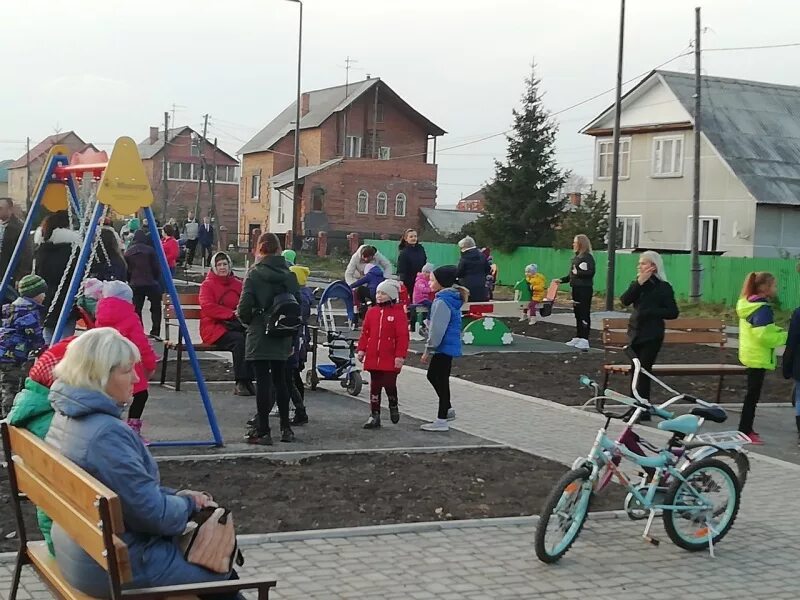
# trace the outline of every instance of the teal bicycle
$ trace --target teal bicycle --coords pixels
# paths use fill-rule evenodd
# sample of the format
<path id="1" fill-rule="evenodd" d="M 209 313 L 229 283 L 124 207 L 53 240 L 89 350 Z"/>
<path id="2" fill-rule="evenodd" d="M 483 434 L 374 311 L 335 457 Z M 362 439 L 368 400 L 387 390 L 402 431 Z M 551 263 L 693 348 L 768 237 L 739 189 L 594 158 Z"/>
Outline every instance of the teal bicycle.
<path id="1" fill-rule="evenodd" d="M 659 429 L 681 434 L 687 433 L 687 417 L 697 419 L 694 415 L 672 418 L 672 414 L 639 398 L 599 395 L 594 398 L 596 410 L 606 417 L 606 423 L 598 432 L 588 456 L 575 461 L 573 468 L 562 477 L 550 493 L 541 512 L 535 536 L 535 551 L 538 558 L 545 563 L 555 563 L 568 552 L 583 528 L 595 493 L 604 488 L 611 478 L 615 478 L 628 492 L 627 505 L 635 506 L 637 511 L 648 516 L 643 538 L 656 546 L 659 541 L 648 535 L 657 515 L 661 514 L 666 533 L 674 544 L 689 551 L 707 550 L 714 556 L 714 546 L 723 539 L 733 525 L 739 509 L 742 485 L 736 473 L 727 463 L 712 455 L 687 462 L 686 453 L 709 447 L 712 451 L 723 450 L 703 441 L 687 441 L 673 437 L 670 447 L 659 449 L 652 455 L 634 452 L 625 443 L 609 438 L 607 432 L 613 419 L 628 419 L 628 429 L 645 413 L 668 419 L 659 424 Z M 642 483 L 633 481 L 618 467 L 623 459 L 630 461 L 645 473 Z M 605 404 L 609 399 L 624 405 L 624 413 L 607 411 Z M 633 359 L 636 375 L 642 370 L 638 359 Z M 587 378 L 581 378 L 584 385 L 597 386 Z M 685 452 L 676 452 L 677 444 Z"/>

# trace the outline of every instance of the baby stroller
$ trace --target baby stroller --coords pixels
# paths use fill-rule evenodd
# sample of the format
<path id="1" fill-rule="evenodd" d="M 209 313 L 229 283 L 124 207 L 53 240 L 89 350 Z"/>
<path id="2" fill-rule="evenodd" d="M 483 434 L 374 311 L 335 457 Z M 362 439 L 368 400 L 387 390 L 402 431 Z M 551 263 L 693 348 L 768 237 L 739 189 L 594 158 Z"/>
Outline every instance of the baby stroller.
<path id="1" fill-rule="evenodd" d="M 363 385 L 363 381 L 360 370 L 356 364 L 356 345 L 359 337 L 351 332 L 351 327 L 355 320 L 353 296 L 351 288 L 344 281 L 334 281 L 323 291 L 318 304 L 318 326 L 310 328 L 312 332 L 312 365 L 306 376 L 306 380 L 311 390 L 315 390 L 319 381 L 339 381 L 352 397 L 359 395 Z M 328 348 L 329 364 L 317 364 L 317 350 L 320 332 L 326 336 L 322 346 Z M 347 325 L 342 332 L 337 327 L 335 320 L 336 305 L 343 305 L 347 320 Z"/>

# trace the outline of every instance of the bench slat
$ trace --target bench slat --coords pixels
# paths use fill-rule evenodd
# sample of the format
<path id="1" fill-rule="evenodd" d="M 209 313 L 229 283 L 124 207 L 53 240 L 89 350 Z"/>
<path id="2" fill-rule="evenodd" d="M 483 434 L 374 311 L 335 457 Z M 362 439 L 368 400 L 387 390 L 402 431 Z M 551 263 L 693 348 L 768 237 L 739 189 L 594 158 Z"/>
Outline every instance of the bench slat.
<path id="1" fill-rule="evenodd" d="M 725 331 L 725 323 L 722 319 L 710 318 L 679 318 L 665 321 L 667 329 L 671 329 L 712 330 Z M 603 323 L 604 329 L 627 329 L 629 318 L 604 318 Z"/>
<path id="2" fill-rule="evenodd" d="M 182 307 L 183 306 L 199 306 L 199 294 L 191 294 L 188 293 L 184 294 L 178 294 L 178 299 Z M 164 294 L 162 298 L 162 302 L 165 306 L 172 304 L 170 296 L 168 294 Z"/>
<path id="3" fill-rule="evenodd" d="M 214 345 L 198 343 L 193 343 L 194 350 L 199 352 L 204 351 L 212 351 L 219 350 Z M 165 346 L 172 350 L 177 350 L 179 345 L 178 342 L 174 340 L 165 340 L 164 342 Z M 180 346 L 184 348 L 186 347 L 186 343 L 181 343 Z"/>
<path id="4" fill-rule="evenodd" d="M 68 600 L 97 600 L 92 597 L 81 593 L 70 586 L 64 579 L 54 557 L 50 555 L 45 543 L 43 542 L 30 542 L 27 546 L 27 553 L 31 560 L 35 569 L 49 584 L 59 596 Z"/>
<path id="5" fill-rule="evenodd" d="M 185 319 L 190 320 L 199 320 L 202 315 L 202 310 L 199 308 L 185 308 L 184 306 L 183 311 Z M 168 305 L 164 307 L 165 319 L 177 320 L 177 312 L 172 305 Z"/>

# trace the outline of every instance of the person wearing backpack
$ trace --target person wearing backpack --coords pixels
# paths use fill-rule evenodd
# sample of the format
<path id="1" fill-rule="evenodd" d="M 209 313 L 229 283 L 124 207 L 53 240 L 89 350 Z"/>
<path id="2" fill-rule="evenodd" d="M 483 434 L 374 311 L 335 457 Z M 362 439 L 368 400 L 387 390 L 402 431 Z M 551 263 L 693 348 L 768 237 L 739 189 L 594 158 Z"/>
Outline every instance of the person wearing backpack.
<path id="1" fill-rule="evenodd" d="M 247 274 L 237 309 L 238 318 L 248 327 L 245 345 L 245 356 L 252 364 L 256 379 L 257 418 L 244 437 L 249 444 L 272 445 L 268 418 L 272 405 L 272 388 L 274 387 L 280 418 L 281 442 L 291 442 L 295 439 L 290 424 L 290 394 L 286 378 L 288 361 L 296 334 L 301 324 L 300 306 L 301 298 L 296 275 L 290 271 L 285 259 L 281 255 L 281 245 L 274 233 L 261 234 L 257 243 L 257 261 Z"/>

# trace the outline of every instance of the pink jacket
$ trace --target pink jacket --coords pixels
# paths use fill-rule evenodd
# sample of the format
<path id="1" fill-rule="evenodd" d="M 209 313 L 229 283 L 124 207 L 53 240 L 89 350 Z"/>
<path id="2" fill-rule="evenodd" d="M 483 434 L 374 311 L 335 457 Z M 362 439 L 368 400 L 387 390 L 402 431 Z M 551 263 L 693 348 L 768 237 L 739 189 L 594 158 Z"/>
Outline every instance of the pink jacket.
<path id="1" fill-rule="evenodd" d="M 412 299 L 413 304 L 420 304 L 425 301 L 432 301 L 434 298 L 434 294 L 431 289 L 430 284 L 430 274 L 421 272 L 417 274 L 414 285 Z"/>
<path id="2" fill-rule="evenodd" d="M 135 344 L 141 353 L 141 362 L 137 363 L 135 370 L 139 380 L 134 386 L 134 393 L 147 390 L 149 386 L 149 375 L 156 369 L 157 357 L 145 334 L 143 326 L 136 313 L 133 304 L 119 298 L 110 297 L 101 299 L 97 306 L 95 323 L 97 327 L 111 327 L 115 329 L 123 336 Z"/>

